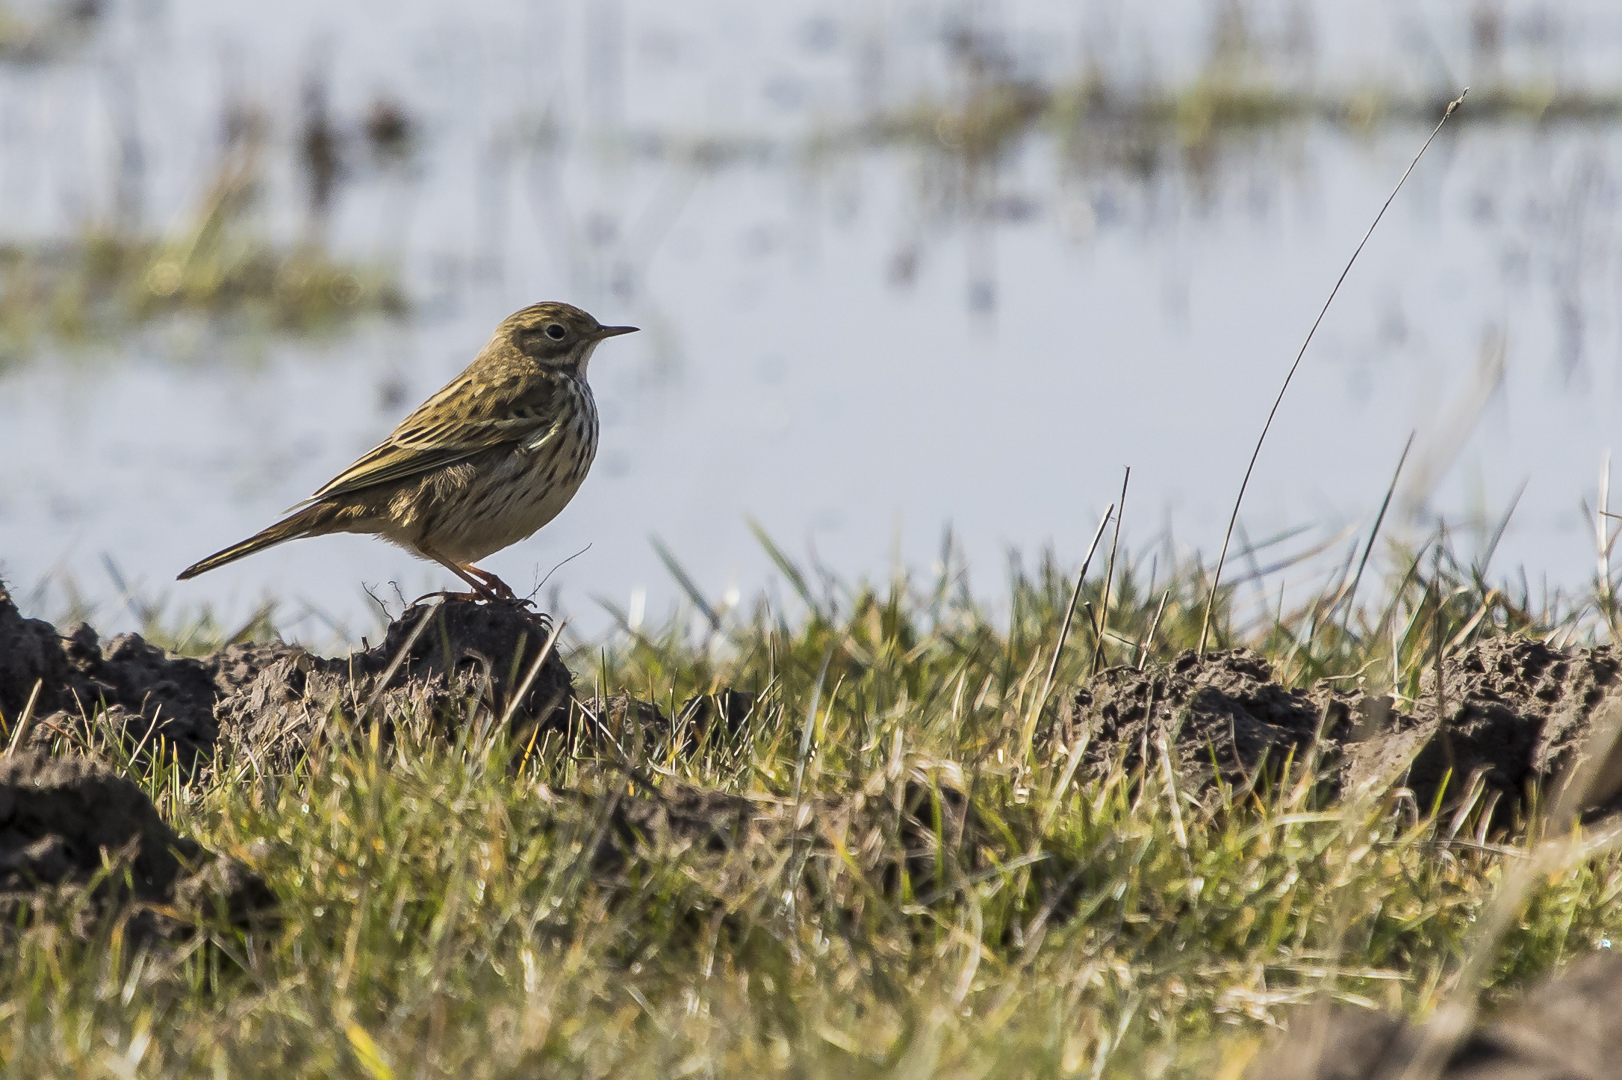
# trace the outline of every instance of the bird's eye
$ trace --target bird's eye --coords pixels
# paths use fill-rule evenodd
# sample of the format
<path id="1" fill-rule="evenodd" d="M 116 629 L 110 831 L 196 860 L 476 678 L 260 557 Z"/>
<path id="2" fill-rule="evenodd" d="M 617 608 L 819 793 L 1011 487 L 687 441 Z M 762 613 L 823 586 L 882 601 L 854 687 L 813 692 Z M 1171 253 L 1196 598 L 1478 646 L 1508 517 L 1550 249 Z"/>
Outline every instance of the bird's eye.
<path id="1" fill-rule="evenodd" d="M 557 323 L 553 323 L 546 326 L 544 332 L 550 338 L 556 341 L 560 341 L 565 338 L 567 332 L 564 327 Z"/>

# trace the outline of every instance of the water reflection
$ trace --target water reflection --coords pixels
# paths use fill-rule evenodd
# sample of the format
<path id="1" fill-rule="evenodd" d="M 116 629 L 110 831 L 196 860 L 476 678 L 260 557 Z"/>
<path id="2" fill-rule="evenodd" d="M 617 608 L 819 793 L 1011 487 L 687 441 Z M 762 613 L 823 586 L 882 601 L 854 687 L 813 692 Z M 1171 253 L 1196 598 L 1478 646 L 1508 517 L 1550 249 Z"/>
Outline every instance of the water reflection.
<path id="1" fill-rule="evenodd" d="M 1381 18 L 1326 4 L 1095 5 L 897 5 L 890 9 L 697 5 L 680 21 L 659 5 L 558 2 L 455 12 L 422 3 L 396 16 L 296 8 L 277 16 L 109 4 L 94 33 L 50 62 L 0 68 L 0 233 L 22 252 L 71 241 L 102 220 L 142 237 L 200 217 L 198 187 L 239 146 L 264 147 L 243 229 L 281 254 L 316 251 L 338 268 L 385 266 L 411 297 L 409 323 L 358 323 L 326 343 L 231 321 L 171 322 L 90 354 L 34 339 L 30 360 L 0 382 L 0 535 L 5 571 L 54 611 L 73 582 L 113 626 L 131 617 L 100 556 L 110 552 L 131 591 L 219 604 L 227 621 L 274 594 L 292 633 L 368 632 L 375 611 L 359 585 L 419 591 L 440 582 L 428 569 L 372 541 L 337 537 L 287 546 L 184 588 L 168 583 L 180 565 L 263 523 L 366 448 L 466 361 L 502 315 L 539 297 L 564 297 L 648 332 L 594 374 L 605 419 L 601 458 L 576 503 L 540 536 L 491 562 L 515 585 L 586 549 L 547 584 L 591 626 L 595 595 L 657 614 L 681 595 L 648 538 L 656 533 L 708 596 L 754 591 L 772 572 L 743 519 L 851 576 L 933 559 L 941 524 L 953 522 L 982 587 L 992 590 L 1005 545 L 1073 554 L 1131 463 L 1135 490 L 1125 535 L 1147 553 L 1171 539 L 1213 551 L 1265 405 L 1342 262 L 1458 80 L 1479 75 L 1464 122 L 1437 143 L 1332 312 L 1262 460 L 1245 516 L 1256 537 L 1312 524 L 1305 550 L 1373 513 L 1409 431 L 1419 431 L 1392 536 L 1474 523 L 1482 550 L 1523 481 L 1527 485 L 1494 559 L 1579 584 L 1596 560 L 1579 505 L 1592 500 L 1617 395 L 1616 90 L 1598 79 L 1622 38 L 1610 9 L 1477 3 L 1462 21 L 1422 9 Z M 48 300 L 1 283 L 0 300 L 37 316 Z M 1305 587 L 1316 570 L 1297 567 L 1269 587 Z M 148 253 L 138 272 L 149 288 L 162 258 Z"/>

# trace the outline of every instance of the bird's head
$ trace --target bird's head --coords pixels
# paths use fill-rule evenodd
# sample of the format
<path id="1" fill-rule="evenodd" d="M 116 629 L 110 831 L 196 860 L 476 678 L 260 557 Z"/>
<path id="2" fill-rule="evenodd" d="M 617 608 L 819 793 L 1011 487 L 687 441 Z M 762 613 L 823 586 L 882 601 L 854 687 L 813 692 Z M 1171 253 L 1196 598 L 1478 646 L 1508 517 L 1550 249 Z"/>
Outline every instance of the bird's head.
<path id="1" fill-rule="evenodd" d="M 604 326 L 582 309 L 561 302 L 542 302 L 523 309 L 504 320 L 496 330 L 495 341 L 513 348 L 526 357 L 548 367 L 566 369 L 583 376 L 592 353 L 598 343 L 606 338 L 636 331 L 636 326 Z"/>

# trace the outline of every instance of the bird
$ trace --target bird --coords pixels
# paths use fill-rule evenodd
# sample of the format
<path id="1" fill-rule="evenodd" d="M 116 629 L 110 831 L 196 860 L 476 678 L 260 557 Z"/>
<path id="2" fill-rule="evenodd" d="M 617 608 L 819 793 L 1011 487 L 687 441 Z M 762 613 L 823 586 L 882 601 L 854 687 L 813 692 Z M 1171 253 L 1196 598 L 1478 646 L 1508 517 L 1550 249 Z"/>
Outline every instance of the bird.
<path id="1" fill-rule="evenodd" d="M 473 599 L 516 600 L 513 589 L 475 563 L 538 532 L 570 502 L 592 465 L 598 442 L 598 414 L 586 372 L 594 350 L 605 339 L 637 331 L 637 326 L 604 326 L 582 309 L 562 302 L 542 302 L 526 307 L 503 320 L 469 366 L 403 420 L 388 437 L 269 527 L 186 568 L 176 578 L 183 581 L 288 540 L 344 532 L 374 535 L 445 567 L 473 589 Z"/>

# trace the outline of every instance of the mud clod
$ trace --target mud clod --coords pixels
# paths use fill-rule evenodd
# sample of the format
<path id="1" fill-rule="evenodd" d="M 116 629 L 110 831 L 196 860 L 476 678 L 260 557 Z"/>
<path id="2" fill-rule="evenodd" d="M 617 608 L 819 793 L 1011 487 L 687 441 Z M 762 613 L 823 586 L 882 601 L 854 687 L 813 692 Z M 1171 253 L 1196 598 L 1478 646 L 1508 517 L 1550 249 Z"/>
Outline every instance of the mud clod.
<path id="1" fill-rule="evenodd" d="M 80 622 L 61 636 L 50 623 L 23 618 L 0 583 L 0 710 L 8 727 L 18 721 L 38 686 L 33 710 L 35 746 L 62 734 L 85 742 L 99 711 L 106 711 L 109 725 L 131 748 L 145 747 L 148 754 L 161 750 L 176 757 L 187 771 L 211 750 L 217 734 L 213 712 L 218 691 L 211 671 L 200 661 L 171 655 L 134 634 L 119 635 L 103 645 L 92 628 Z"/>
<path id="2" fill-rule="evenodd" d="M 513 700 L 539 656 L 549 629 L 519 604 L 449 600 L 437 607 L 415 605 L 392 623 L 382 644 L 341 658 L 322 658 L 297 648 L 241 654 L 221 667 L 221 677 L 237 680 L 237 690 L 218 702 L 216 713 L 222 733 L 255 758 L 253 764 L 261 770 L 284 773 L 295 767 L 317 732 L 342 730 L 373 721 L 387 724 L 400 715 L 427 716 L 447 731 L 460 727 L 481 705 L 490 717 L 508 716 L 516 729 L 563 728 L 572 696 L 572 677 L 554 648 L 515 707 Z M 382 681 L 397 658 L 401 661 L 386 684 Z M 411 633 L 426 619 L 414 642 Z"/>
<path id="3" fill-rule="evenodd" d="M 303 650 L 280 642 L 242 643 L 230 645 L 202 661 L 210 673 L 219 697 L 228 697 L 244 689 L 253 682 L 260 672 L 286 657 Z"/>
<path id="4" fill-rule="evenodd" d="M 484 604 L 458 600 L 409 608 L 376 647 L 344 657 L 326 658 L 283 643 L 236 644 L 201 660 L 175 656 L 130 633 L 102 643 L 93 628 L 80 623 L 61 636 L 50 623 L 23 618 L 0 584 L 0 710 L 7 740 L 37 687 L 27 745 L 41 750 L 61 742 L 93 752 L 111 740 L 146 759 L 173 757 L 186 773 L 210 765 L 222 734 L 261 771 L 288 772 L 297 765 L 308 742 L 324 724 L 351 725 L 365 718 L 388 723 L 408 706 L 422 706 L 438 722 L 453 728 L 482 704 L 493 716 L 504 716 L 539 655 L 550 626 L 517 603 Z M 515 727 L 564 726 L 572 694 L 572 677 L 554 649 L 511 714 Z M 381 681 L 397 657 L 401 661 L 385 687 Z"/>
<path id="5" fill-rule="evenodd" d="M 1173 752 L 1182 783 L 1201 788 L 1218 775 L 1230 783 L 1249 783 L 1266 761 L 1277 767 L 1291 754 L 1299 761 L 1323 726 L 1326 739 L 1336 741 L 1350 730 L 1348 701 L 1337 699 L 1321 703 L 1303 691 L 1286 689 L 1275 682 L 1268 662 L 1248 649 L 1197 654 L 1187 650 L 1167 666 L 1154 666 L 1142 671 L 1123 667 L 1106 670 L 1077 691 L 1062 710 L 1058 735 L 1067 743 L 1087 734 L 1086 764 L 1095 772 L 1109 768 L 1118 758 L 1129 771 L 1147 760 L 1156 762 L 1162 747 Z"/>
<path id="6" fill-rule="evenodd" d="M 1442 720 L 1438 719 L 1437 683 L 1434 671 L 1423 677 L 1420 697 L 1411 716 L 1402 716 L 1370 746 L 1356 748 L 1351 771 L 1358 777 L 1378 768 L 1400 768 L 1403 760 L 1413 757 L 1406 781 L 1420 806 L 1428 809 L 1441 793 L 1444 807 L 1454 805 L 1479 784 L 1482 805 L 1491 807 L 1494 826 L 1511 825 L 1533 783 L 1547 786 L 1559 779 L 1588 740 L 1601 702 L 1618 689 L 1621 664 L 1609 645 L 1565 653 L 1530 638 L 1501 637 L 1474 644 L 1444 663 L 1441 687 Z M 1622 779 L 1615 768 L 1605 768 L 1584 806 L 1590 810 L 1615 808 Z"/>
<path id="7" fill-rule="evenodd" d="M 1395 712 L 1389 700 L 1321 687 L 1310 693 L 1278 686 L 1266 661 L 1248 650 L 1182 655 L 1166 667 L 1106 670 L 1076 692 L 1062 712 L 1056 734 L 1067 742 L 1088 735 L 1087 763 L 1095 773 L 1119 759 L 1129 771 L 1169 746 L 1181 783 L 1200 788 L 1219 775 L 1231 784 L 1251 781 L 1265 760 L 1277 767 L 1292 752 L 1298 762 L 1317 736 L 1321 760 L 1337 767 L 1326 779 L 1342 792 L 1394 782 L 1410 788 L 1419 807 L 1456 809 L 1467 799 L 1480 801 L 1493 828 L 1513 826 L 1534 783 L 1546 788 L 1564 775 L 1577 753 L 1587 746 L 1602 701 L 1622 688 L 1622 663 L 1609 646 L 1562 653 L 1541 641 L 1507 636 L 1480 641 L 1445 661 L 1438 716 L 1437 675 L 1427 672 L 1412 712 Z M 1590 812 L 1622 806 L 1622 752 L 1620 748 L 1602 769 L 1584 808 Z"/>
<path id="8" fill-rule="evenodd" d="M 1595 708 L 1616 686 L 1620 664 L 1608 645 L 1563 655 L 1542 642 L 1518 637 L 1497 637 L 1468 648 L 1442 666 L 1442 722 L 1437 722 L 1437 685 L 1434 671 L 1423 680 L 1413 716 L 1413 731 L 1428 741 L 1415 759 L 1407 782 L 1421 806 L 1429 806 L 1445 781 L 1450 796 L 1466 796 L 1472 778 L 1479 774 L 1489 796 L 1500 795 L 1500 821 L 1505 821 L 1531 782 L 1548 783 L 1559 777 L 1590 734 Z M 1608 790 L 1594 791 L 1588 800 L 1591 809 L 1611 802 L 1618 786 L 1612 782 Z"/>
<path id="9" fill-rule="evenodd" d="M 94 887 L 99 911 L 126 901 L 165 906 L 171 914 L 142 910 L 138 928 L 159 934 L 173 928 L 176 919 L 222 911 L 236 924 L 245 926 L 270 917 L 276 900 L 264 882 L 245 868 L 207 852 L 193 840 L 178 835 L 163 822 L 152 804 L 136 785 L 103 766 L 83 758 L 52 758 L 32 752 L 0 761 L 0 908 L 12 922 L 20 904 L 36 904 L 63 889 Z"/>

